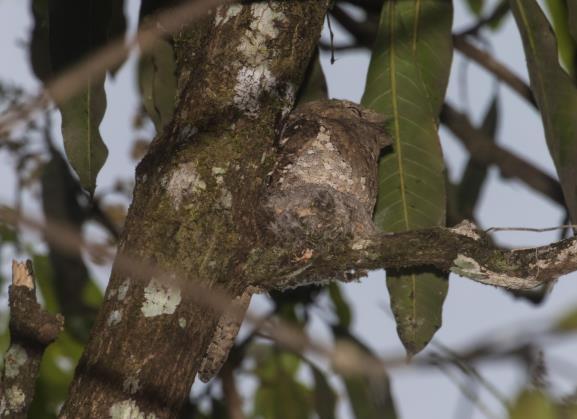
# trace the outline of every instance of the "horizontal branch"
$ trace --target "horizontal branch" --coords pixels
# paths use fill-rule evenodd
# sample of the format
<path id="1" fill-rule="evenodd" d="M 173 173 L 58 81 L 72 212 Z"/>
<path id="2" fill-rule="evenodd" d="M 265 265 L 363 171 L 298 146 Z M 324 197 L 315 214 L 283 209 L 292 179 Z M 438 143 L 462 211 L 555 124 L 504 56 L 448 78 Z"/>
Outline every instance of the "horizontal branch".
<path id="1" fill-rule="evenodd" d="M 470 221 L 465 221 L 454 228 L 432 228 L 399 233 L 375 233 L 367 237 L 353 240 L 347 246 L 336 249 L 329 244 L 323 249 L 309 250 L 306 254 L 311 258 L 294 258 L 292 264 L 284 265 L 295 273 L 291 275 L 285 268 L 281 277 L 274 282 L 280 288 L 296 286 L 303 283 L 320 282 L 332 278 L 347 281 L 364 276 L 368 270 L 385 269 L 403 269 L 413 271 L 431 267 L 444 271 L 449 271 L 477 282 L 512 290 L 527 290 L 554 281 L 561 276 L 577 270 L 577 238 L 571 238 L 540 247 L 511 250 L 500 249 L 493 246 L 484 232 L 479 230 Z"/>

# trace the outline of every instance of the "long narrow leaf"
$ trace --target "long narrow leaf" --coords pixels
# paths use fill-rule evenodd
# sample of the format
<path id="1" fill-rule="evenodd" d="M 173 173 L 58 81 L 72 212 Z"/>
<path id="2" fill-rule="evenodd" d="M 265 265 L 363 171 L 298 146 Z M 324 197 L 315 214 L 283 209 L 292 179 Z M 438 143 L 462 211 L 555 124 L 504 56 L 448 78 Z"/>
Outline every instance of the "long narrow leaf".
<path id="1" fill-rule="evenodd" d="M 531 87 L 541 112 L 548 146 L 557 170 L 568 210 L 572 221 L 577 223 L 577 167 L 574 162 L 577 157 L 577 87 L 571 79 L 558 63 L 556 39 L 548 21 L 537 2 L 533 0 L 510 0 L 511 7 L 521 34 L 528 65 Z"/>
<path id="2" fill-rule="evenodd" d="M 394 140 L 393 151 L 382 158 L 379 167 L 379 188 L 374 222 L 385 231 L 402 231 L 444 224 L 446 201 L 444 165 L 437 129 L 437 118 L 446 89 L 452 54 L 451 28 L 452 20 L 452 5 L 450 1 L 438 0 L 391 1 L 385 3 L 381 16 L 378 35 L 371 60 L 363 102 L 365 106 L 383 113 L 390 122 L 390 133 Z M 400 337 L 409 355 L 415 354 L 425 347 L 441 324 L 443 303 L 449 283 L 444 275 L 430 272 L 387 272 L 387 283 Z"/>

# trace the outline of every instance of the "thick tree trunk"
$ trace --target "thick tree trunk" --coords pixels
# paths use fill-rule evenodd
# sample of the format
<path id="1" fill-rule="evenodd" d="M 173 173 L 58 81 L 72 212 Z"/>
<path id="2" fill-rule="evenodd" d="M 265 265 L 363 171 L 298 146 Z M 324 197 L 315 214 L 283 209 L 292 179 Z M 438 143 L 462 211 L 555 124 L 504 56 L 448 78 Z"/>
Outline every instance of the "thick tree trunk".
<path id="1" fill-rule="evenodd" d="M 72 383 L 69 398 L 62 409 L 61 418 L 175 418 L 189 392 L 220 313 L 198 302 L 203 296 L 190 294 L 187 282 L 209 287 L 217 286 L 237 296 L 250 283 L 243 268 L 263 230 L 260 202 L 268 174 L 274 166 L 273 146 L 283 119 L 293 106 L 295 96 L 319 36 L 327 6 L 327 1 L 304 0 L 300 1 L 273 1 L 243 5 L 223 6 L 175 37 L 179 82 L 178 102 L 174 120 L 154 142 L 148 154 L 138 168 L 134 196 L 103 305 Z"/>

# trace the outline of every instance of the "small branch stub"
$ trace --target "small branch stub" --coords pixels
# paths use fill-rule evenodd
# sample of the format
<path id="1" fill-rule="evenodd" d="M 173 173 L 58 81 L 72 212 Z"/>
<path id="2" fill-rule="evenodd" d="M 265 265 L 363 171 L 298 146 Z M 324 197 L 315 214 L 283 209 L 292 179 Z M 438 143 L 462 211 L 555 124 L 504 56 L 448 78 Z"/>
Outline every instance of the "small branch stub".
<path id="1" fill-rule="evenodd" d="M 13 262 L 12 284 L 9 290 L 10 322 L 9 326 L 11 343 L 5 355 L 5 361 L 0 388 L 0 417 L 23 419 L 27 417 L 28 409 L 33 399 L 36 382 L 38 376 L 41 358 L 46 347 L 55 340 L 63 328 L 64 318 L 60 315 L 53 315 L 43 310 L 36 300 L 35 287 L 35 281 L 31 261 L 22 262 Z"/>

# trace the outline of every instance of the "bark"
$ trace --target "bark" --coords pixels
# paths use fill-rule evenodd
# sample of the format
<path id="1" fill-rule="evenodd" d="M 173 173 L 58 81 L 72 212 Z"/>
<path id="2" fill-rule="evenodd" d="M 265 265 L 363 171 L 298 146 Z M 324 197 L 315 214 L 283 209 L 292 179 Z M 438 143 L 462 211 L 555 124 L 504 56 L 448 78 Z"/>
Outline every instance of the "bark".
<path id="1" fill-rule="evenodd" d="M 220 7 L 205 18 L 175 36 L 178 76 L 178 99 L 174 120 L 153 143 L 148 154 L 138 168 L 134 196 L 120 243 L 117 259 L 139 260 L 173 274 L 173 282 L 128 268 L 120 262 L 115 263 L 103 304 L 71 385 L 69 397 L 62 409 L 62 418 L 93 417 L 176 418 L 187 397 L 219 316 L 218 312 L 198 304 L 197 299 L 181 291 L 180 285 L 189 281 L 207 287 L 219 287 L 233 296 L 241 294 L 248 283 L 242 268 L 252 249 L 265 235 L 266 225 L 259 205 L 267 177 L 274 164 L 274 142 L 283 119 L 292 108 L 298 88 L 319 36 L 327 5 L 326 1 L 304 0 L 296 2 L 268 2 Z"/>
<path id="2" fill-rule="evenodd" d="M 0 383 L 0 416 L 4 418 L 17 419 L 25 419 L 28 415 L 28 410 L 33 400 L 42 357 L 47 346 L 55 340 L 63 328 L 63 318 L 60 314 L 54 315 L 44 311 L 36 299 L 36 287 L 31 261 L 21 263 L 13 261 L 12 270 L 12 284 L 9 291 L 10 320 L 9 324 L 10 336 L 10 345 L 4 356 L 4 366 Z"/>

